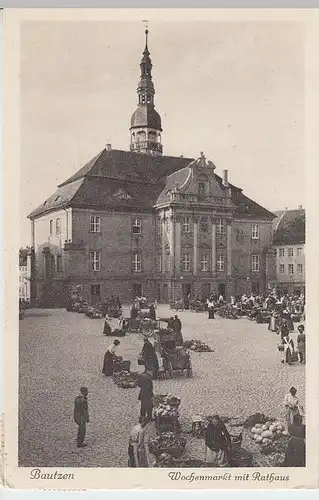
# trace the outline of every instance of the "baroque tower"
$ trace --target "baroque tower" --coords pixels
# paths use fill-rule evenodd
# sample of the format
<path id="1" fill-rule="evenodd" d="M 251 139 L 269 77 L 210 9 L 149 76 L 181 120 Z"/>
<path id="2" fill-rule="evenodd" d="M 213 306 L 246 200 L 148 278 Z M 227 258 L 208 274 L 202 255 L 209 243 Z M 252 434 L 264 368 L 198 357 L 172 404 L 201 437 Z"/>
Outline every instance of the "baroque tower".
<path id="1" fill-rule="evenodd" d="M 154 99 L 155 91 L 152 79 L 152 65 L 148 48 L 148 31 L 146 28 L 145 33 L 146 38 L 145 47 L 140 65 L 141 72 L 140 79 L 137 90 L 138 98 L 138 107 L 132 116 L 131 121 L 130 133 L 131 139 L 130 149 L 132 152 L 145 153 L 153 155 L 161 155 L 163 151 L 161 140 L 161 118 L 154 107 Z"/>

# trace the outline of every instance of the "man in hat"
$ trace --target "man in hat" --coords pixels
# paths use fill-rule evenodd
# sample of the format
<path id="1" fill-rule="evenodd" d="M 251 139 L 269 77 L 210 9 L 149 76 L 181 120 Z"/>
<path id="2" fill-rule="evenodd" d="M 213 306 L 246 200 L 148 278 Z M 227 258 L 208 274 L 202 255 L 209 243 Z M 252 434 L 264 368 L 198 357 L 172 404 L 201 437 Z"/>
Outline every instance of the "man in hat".
<path id="1" fill-rule="evenodd" d="M 139 394 L 138 399 L 141 402 L 140 415 L 141 418 L 147 418 L 148 420 L 152 420 L 153 404 L 153 387 L 152 376 L 149 372 L 145 372 L 140 378 L 139 384 L 140 390 Z"/>
<path id="2" fill-rule="evenodd" d="M 87 399 L 88 391 L 87 387 L 81 387 L 80 391 L 80 395 L 75 398 L 74 407 L 74 422 L 78 425 L 77 440 L 77 447 L 81 448 L 85 447 L 84 441 L 86 433 L 86 424 L 89 423 L 88 403 Z"/>

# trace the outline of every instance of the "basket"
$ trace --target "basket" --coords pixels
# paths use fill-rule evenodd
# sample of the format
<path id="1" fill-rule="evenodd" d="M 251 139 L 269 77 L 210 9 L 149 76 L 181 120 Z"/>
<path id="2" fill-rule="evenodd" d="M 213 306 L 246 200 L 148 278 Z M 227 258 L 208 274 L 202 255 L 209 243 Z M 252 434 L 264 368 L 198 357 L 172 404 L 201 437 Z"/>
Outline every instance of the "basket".
<path id="1" fill-rule="evenodd" d="M 143 366 L 145 365 L 145 361 L 144 358 L 140 357 L 137 359 L 138 365 Z"/>
<path id="2" fill-rule="evenodd" d="M 131 361 L 127 360 L 125 360 L 121 362 L 123 372 L 124 371 L 128 371 L 129 373 L 130 369 Z"/>
<path id="3" fill-rule="evenodd" d="M 278 344 L 278 351 L 283 352 L 284 350 L 284 345 L 280 344 Z"/>
<path id="4" fill-rule="evenodd" d="M 233 436 L 235 435 L 230 435 L 231 439 L 231 445 L 232 449 L 237 449 L 241 447 L 242 439 L 242 433 L 238 434 L 240 435 Z"/>

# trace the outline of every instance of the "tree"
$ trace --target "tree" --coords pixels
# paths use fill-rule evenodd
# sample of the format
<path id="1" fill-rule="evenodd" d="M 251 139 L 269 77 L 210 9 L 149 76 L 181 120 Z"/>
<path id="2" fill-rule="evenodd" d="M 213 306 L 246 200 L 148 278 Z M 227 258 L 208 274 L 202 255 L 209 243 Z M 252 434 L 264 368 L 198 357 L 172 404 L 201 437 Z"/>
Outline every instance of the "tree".
<path id="1" fill-rule="evenodd" d="M 28 245 L 27 247 L 23 247 L 19 249 L 19 266 L 26 266 L 27 264 L 27 257 L 31 249 Z"/>

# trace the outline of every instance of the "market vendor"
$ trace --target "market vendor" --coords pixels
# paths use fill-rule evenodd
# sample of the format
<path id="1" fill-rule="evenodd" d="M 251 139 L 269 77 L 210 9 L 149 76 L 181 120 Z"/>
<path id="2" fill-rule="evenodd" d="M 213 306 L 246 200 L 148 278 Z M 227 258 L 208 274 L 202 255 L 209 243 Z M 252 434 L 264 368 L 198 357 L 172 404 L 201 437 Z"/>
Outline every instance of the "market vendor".
<path id="1" fill-rule="evenodd" d="M 298 437 L 302 439 L 305 439 L 305 425 L 301 422 L 303 422 L 303 419 L 301 415 L 297 413 L 293 417 L 293 423 L 289 425 L 288 426 L 288 431 L 290 436 L 293 436 Z"/>
<path id="2" fill-rule="evenodd" d="M 176 334 L 176 344 L 180 346 L 183 344 L 183 338 L 181 330 L 182 330 L 182 324 L 180 319 L 179 319 L 178 315 L 175 315 L 175 316 L 172 323 L 173 329 Z"/>
<path id="3" fill-rule="evenodd" d="M 106 315 L 105 318 L 103 331 L 103 335 L 107 336 L 111 336 L 112 334 L 112 329 L 109 323 L 109 319 L 110 319 L 108 315 Z"/>
<path id="4" fill-rule="evenodd" d="M 156 313 L 154 304 L 151 304 L 149 308 L 149 315 L 150 319 L 155 320 L 156 320 Z"/>
<path id="5" fill-rule="evenodd" d="M 134 303 L 131 309 L 130 314 L 131 319 L 136 319 L 138 316 L 138 310 L 136 306 L 136 303 Z"/>
<path id="6" fill-rule="evenodd" d="M 140 377 L 139 385 L 140 389 L 138 399 L 141 402 L 140 415 L 141 418 L 147 418 L 147 420 L 152 420 L 153 406 L 153 384 L 151 376 L 152 375 L 147 372 Z"/>
<path id="7" fill-rule="evenodd" d="M 223 466 L 225 453 L 228 458 L 230 457 L 231 438 L 224 423 L 220 419 L 218 415 L 212 417 L 208 417 L 209 423 L 207 427 L 205 435 L 206 453 L 206 465 L 213 467 L 218 467 Z"/>
<path id="8" fill-rule="evenodd" d="M 144 345 L 142 350 L 141 355 L 144 361 L 145 367 L 145 372 L 149 372 L 152 373 L 153 377 L 156 377 L 159 367 L 158 359 L 156 353 L 155 349 L 152 343 L 146 338 L 144 340 Z"/>
<path id="9" fill-rule="evenodd" d="M 145 456 L 144 437 L 145 433 L 146 419 L 140 418 L 138 424 L 133 426 L 130 435 L 129 440 L 128 453 L 129 457 L 128 464 L 129 467 L 136 467 L 143 466 L 145 461 Z"/>
<path id="10" fill-rule="evenodd" d="M 288 394 L 287 393 L 284 399 L 284 405 L 286 412 L 286 420 L 288 428 L 290 426 L 289 425 L 293 424 L 294 420 L 294 416 L 298 414 L 300 415 L 303 410 L 302 406 L 299 404 L 299 400 L 296 396 L 297 390 L 295 387 L 291 387 Z"/>
<path id="11" fill-rule="evenodd" d="M 297 337 L 298 351 L 298 355 L 300 363 L 304 363 L 306 362 L 305 351 L 305 344 L 306 340 L 305 331 L 304 325 L 299 325 L 298 328 L 298 332 L 299 332 Z"/>
<path id="12" fill-rule="evenodd" d="M 117 358 L 116 353 L 116 348 L 120 345 L 120 341 L 116 338 L 113 343 L 109 346 L 105 354 L 102 372 L 104 375 L 109 376 L 113 375 L 114 363 L 115 362 Z"/>
<path id="13" fill-rule="evenodd" d="M 295 414 L 293 419 L 293 423 L 288 426 L 290 437 L 288 444 L 283 465 L 285 467 L 305 467 L 306 463 L 305 458 L 305 427 L 302 423 L 302 418 L 300 414 Z"/>

